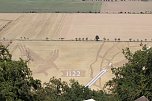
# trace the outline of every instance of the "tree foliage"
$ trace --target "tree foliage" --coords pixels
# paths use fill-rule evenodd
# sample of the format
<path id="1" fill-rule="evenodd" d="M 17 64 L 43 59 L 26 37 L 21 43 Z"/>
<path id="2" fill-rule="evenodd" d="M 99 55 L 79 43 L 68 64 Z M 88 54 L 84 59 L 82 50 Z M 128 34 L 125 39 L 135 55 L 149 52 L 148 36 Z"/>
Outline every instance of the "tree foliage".
<path id="1" fill-rule="evenodd" d="M 31 73 L 30 69 L 27 67 L 27 63 L 21 59 L 17 61 L 13 60 L 12 59 L 11 55 L 6 47 L 5 47 L 1 45 L 0 48 L 0 101 L 33 101 L 34 99 L 34 94 L 39 87 L 41 87 L 41 83 L 40 80 L 34 80 Z"/>
<path id="2" fill-rule="evenodd" d="M 49 100 L 54 101 L 83 101 L 85 99 L 90 99 L 92 98 L 96 100 L 97 101 L 109 101 L 110 97 L 109 97 L 107 93 L 107 95 L 102 91 L 98 91 L 92 90 L 89 88 L 79 84 L 78 82 L 74 80 L 70 80 L 70 81 L 69 85 L 67 82 L 63 81 L 61 81 L 60 77 L 59 79 L 52 77 L 54 78 L 51 78 L 49 82 L 44 84 L 44 89 L 40 89 L 42 90 L 38 92 L 38 95 L 42 95 L 44 97 L 42 98 L 41 96 L 41 101 L 51 101 Z M 115 100 L 110 100 L 113 101 Z"/>
<path id="3" fill-rule="evenodd" d="M 151 101 L 152 101 L 152 48 L 147 48 L 145 45 L 141 50 L 135 51 L 137 52 L 132 53 L 129 48 L 126 48 L 123 52 L 124 55 L 128 61 L 129 62 L 125 64 L 121 67 L 116 68 L 112 68 L 112 71 L 115 76 L 112 80 L 109 81 L 106 85 L 110 92 L 115 95 L 115 96 L 119 98 L 120 101 L 133 101 L 138 98 L 142 96 L 148 97 L 147 98 Z"/>
<path id="4" fill-rule="evenodd" d="M 100 41 L 98 40 L 100 39 L 98 35 L 96 35 L 95 38 L 96 41 Z"/>

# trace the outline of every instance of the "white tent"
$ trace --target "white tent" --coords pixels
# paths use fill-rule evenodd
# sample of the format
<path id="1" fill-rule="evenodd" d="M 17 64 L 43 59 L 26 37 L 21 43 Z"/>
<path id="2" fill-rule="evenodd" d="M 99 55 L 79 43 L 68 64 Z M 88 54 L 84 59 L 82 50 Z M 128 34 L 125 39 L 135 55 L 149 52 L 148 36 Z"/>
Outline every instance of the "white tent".
<path id="1" fill-rule="evenodd" d="M 85 101 L 96 101 L 92 99 L 87 99 L 89 100 L 82 100 Z"/>
<path id="2" fill-rule="evenodd" d="M 136 101 L 150 101 L 144 96 L 141 97 L 135 100 Z"/>

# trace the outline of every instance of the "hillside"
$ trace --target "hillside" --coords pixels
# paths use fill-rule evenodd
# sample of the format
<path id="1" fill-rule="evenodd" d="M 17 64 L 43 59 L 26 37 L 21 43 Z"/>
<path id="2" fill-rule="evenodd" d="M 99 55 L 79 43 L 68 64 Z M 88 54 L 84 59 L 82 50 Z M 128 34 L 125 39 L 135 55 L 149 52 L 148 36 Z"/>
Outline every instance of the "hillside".
<path id="1" fill-rule="evenodd" d="M 49 80 L 50 77 L 55 76 L 62 79 L 67 81 L 72 78 L 79 80 L 79 82 L 85 85 L 103 69 L 106 68 L 107 72 L 91 87 L 97 89 L 101 89 L 107 81 L 113 77 L 109 68 L 122 66 L 126 61 L 122 53 L 122 49 L 129 47 L 133 51 L 140 49 L 146 43 L 148 47 L 152 45 L 151 41 L 152 35 L 152 20 L 151 22 L 152 15 L 134 15 L 114 14 L 110 15 L 106 14 L 60 14 L 53 13 L 31 14 L 20 13 L 16 14 L 15 13 L 11 14 L 7 13 L 3 14 L 1 12 L 0 17 L 0 39 L 3 44 L 7 46 L 9 43 L 9 48 L 12 55 L 13 53 L 13 59 L 23 58 L 25 60 L 30 60 L 28 64 L 33 72 L 33 76 L 40 79 L 44 82 Z M 94 41 L 95 35 L 98 35 L 102 41 Z M 75 38 L 77 38 L 78 42 Z"/>

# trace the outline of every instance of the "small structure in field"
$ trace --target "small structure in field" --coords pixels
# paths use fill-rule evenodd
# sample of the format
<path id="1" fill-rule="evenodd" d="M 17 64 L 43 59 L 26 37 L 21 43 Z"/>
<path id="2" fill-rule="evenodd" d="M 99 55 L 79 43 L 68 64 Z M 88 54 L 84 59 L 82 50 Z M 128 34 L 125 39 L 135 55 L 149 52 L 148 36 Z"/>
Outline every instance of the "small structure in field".
<path id="1" fill-rule="evenodd" d="M 82 100 L 85 101 L 96 101 L 93 99 L 89 99 L 87 100 Z"/>
<path id="2" fill-rule="evenodd" d="M 144 96 L 141 97 L 135 100 L 136 101 L 150 101 Z"/>

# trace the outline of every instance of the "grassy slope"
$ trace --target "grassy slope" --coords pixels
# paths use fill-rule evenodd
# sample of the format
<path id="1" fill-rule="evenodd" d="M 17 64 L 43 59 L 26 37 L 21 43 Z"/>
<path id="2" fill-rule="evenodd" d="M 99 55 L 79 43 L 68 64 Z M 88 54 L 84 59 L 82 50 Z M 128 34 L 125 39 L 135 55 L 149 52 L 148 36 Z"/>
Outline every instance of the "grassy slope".
<path id="1" fill-rule="evenodd" d="M 88 2 L 86 3 L 80 1 L 82 0 L 0 0 L 0 12 L 28 12 L 32 11 L 41 12 L 59 12 L 57 11 L 62 12 L 88 12 L 90 11 L 95 12 L 99 12 L 101 7 L 101 4 L 99 3 Z"/>

